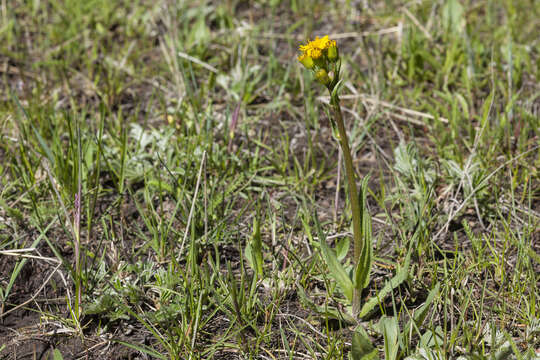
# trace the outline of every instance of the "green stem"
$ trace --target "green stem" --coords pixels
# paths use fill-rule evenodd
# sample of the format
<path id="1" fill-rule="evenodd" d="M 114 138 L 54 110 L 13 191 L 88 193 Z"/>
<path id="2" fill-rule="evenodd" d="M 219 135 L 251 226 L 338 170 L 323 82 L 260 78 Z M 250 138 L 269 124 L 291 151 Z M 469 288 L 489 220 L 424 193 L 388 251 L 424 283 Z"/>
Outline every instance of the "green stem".
<path id="1" fill-rule="evenodd" d="M 331 98 L 331 104 L 333 111 L 335 123 L 337 124 L 339 140 L 343 155 L 349 192 L 352 214 L 354 245 L 354 255 L 353 253 L 355 269 L 358 265 L 362 250 L 362 238 L 361 217 L 361 213 L 357 187 L 356 184 L 352 158 L 347 135 L 344 124 L 341 110 L 339 96 L 335 94 Z M 360 288 L 354 285 L 353 294 L 353 305 L 352 303 L 353 314 L 356 318 L 360 311 Z"/>

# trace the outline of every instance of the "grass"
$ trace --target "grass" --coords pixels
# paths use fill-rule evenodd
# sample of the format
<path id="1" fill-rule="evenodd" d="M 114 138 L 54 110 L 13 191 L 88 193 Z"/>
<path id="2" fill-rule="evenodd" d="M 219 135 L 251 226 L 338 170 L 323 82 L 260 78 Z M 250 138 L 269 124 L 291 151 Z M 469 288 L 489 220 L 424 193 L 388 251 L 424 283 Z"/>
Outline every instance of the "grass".
<path id="1" fill-rule="evenodd" d="M 2 1 L 0 8 L 0 305 L 0 359 L 41 358 L 123 358 L 204 359 L 208 358 L 319 359 L 538 359 L 540 346 L 540 190 L 539 172 L 540 89 L 539 6 L 535 1 L 345 1 L 114 1 L 11 1 Z M 325 33 L 338 41 L 345 83 L 340 95 L 357 175 L 369 177 L 367 204 L 373 221 L 374 257 L 370 283 L 361 295 L 363 303 L 373 302 L 373 310 L 360 319 L 347 318 L 345 294 L 328 271 L 320 241 L 324 241 L 346 269 L 350 269 L 351 219 L 342 161 L 326 110 L 329 98 L 296 60 L 299 43 Z M 403 278 L 398 287 L 389 283 L 398 273 Z"/>

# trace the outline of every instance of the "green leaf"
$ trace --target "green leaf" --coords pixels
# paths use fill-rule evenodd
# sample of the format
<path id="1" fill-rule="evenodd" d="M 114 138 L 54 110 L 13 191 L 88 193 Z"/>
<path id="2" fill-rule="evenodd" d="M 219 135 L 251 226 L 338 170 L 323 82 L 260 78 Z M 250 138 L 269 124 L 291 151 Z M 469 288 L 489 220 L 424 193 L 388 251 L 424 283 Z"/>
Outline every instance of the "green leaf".
<path id="1" fill-rule="evenodd" d="M 189 44 L 191 48 L 191 46 L 202 45 L 207 44 L 211 36 L 210 31 L 206 24 L 204 16 L 200 16 L 192 28 L 192 30 L 189 36 Z"/>
<path id="2" fill-rule="evenodd" d="M 482 106 L 482 115 L 480 123 L 481 123 L 481 127 L 484 127 L 489 120 L 489 116 L 492 109 L 494 97 L 495 97 L 495 91 L 491 92 L 489 96 L 487 97 Z"/>
<path id="3" fill-rule="evenodd" d="M 350 239 L 349 237 L 345 237 L 337 241 L 335 247 L 336 255 L 339 261 L 343 261 L 348 253 L 350 246 Z"/>
<path id="4" fill-rule="evenodd" d="M 342 85 L 342 80 L 340 79 L 335 85 L 332 90 L 331 95 L 331 103 L 333 103 L 337 97 L 339 92 Z M 339 104 L 338 105 L 339 107 Z"/>
<path id="5" fill-rule="evenodd" d="M 359 327 L 355 331 L 352 336 L 352 345 L 351 354 L 353 360 L 366 360 L 377 359 L 378 355 L 377 349 L 373 346 L 367 334 L 363 328 Z"/>
<path id="6" fill-rule="evenodd" d="M 258 219 L 259 218 L 255 218 L 253 224 L 253 234 L 245 249 L 245 255 L 248 262 L 250 266 L 254 271 L 257 277 L 258 278 L 263 277 L 263 265 L 262 244 L 262 240 L 260 230 L 260 223 Z"/>
<path id="7" fill-rule="evenodd" d="M 428 329 L 420 338 L 419 345 L 428 348 L 439 348 L 443 346 L 444 340 L 444 334 L 441 327 L 437 326 L 434 331 Z"/>
<path id="8" fill-rule="evenodd" d="M 460 105 L 462 112 L 462 116 L 466 119 L 468 120 L 470 118 L 469 107 L 467 102 L 464 97 L 460 94 L 459 93 L 455 93 L 454 95 L 457 101 Z"/>
<path id="9" fill-rule="evenodd" d="M 528 251 L 528 253 L 531 259 L 532 259 L 537 262 L 536 263 L 540 264 L 540 255 L 539 255 L 531 248 L 529 248 Z"/>
<path id="10" fill-rule="evenodd" d="M 360 203 L 362 227 L 362 250 L 355 270 L 354 285 L 356 289 L 365 289 L 369 284 L 372 261 L 372 242 L 372 230 L 371 217 L 367 209 L 366 202 L 368 181 L 370 176 L 366 176 L 362 181 L 360 192 L 360 197 L 361 205 Z"/>
<path id="11" fill-rule="evenodd" d="M 325 237 L 320 237 L 320 244 L 322 252 L 323 258 L 329 269 L 331 275 L 338 284 L 342 291 L 349 301 L 352 301 L 353 291 L 353 284 L 343 265 L 339 262 L 335 253 L 326 243 Z"/>
<path id="12" fill-rule="evenodd" d="M 353 292 L 353 284 L 351 279 L 348 273 L 343 266 L 339 261 L 334 251 L 327 245 L 326 240 L 326 236 L 322 230 L 319 222 L 317 214 L 314 215 L 314 220 L 319 237 L 319 241 L 322 253 L 323 259 L 328 267 L 331 275 L 338 284 L 344 294 L 349 301 L 352 302 Z"/>
<path id="13" fill-rule="evenodd" d="M 63 360 L 63 357 L 61 353 L 58 349 L 54 349 L 53 352 L 53 360 Z"/>
<path id="14" fill-rule="evenodd" d="M 306 307 L 319 314 L 328 318 L 337 320 L 345 323 L 351 325 L 357 324 L 357 320 L 348 313 L 340 310 L 331 306 L 319 306 L 308 297 L 301 285 L 297 284 L 297 291 L 299 298 L 301 304 Z"/>
<path id="15" fill-rule="evenodd" d="M 348 300 L 352 303 L 353 291 L 353 284 L 347 272 L 343 266 L 339 261 L 333 249 L 328 246 L 326 242 L 326 236 L 322 230 L 316 213 L 314 216 L 315 223 L 319 238 L 319 242 L 322 254 L 323 259 L 328 267 L 331 275 L 338 284 L 338 285 Z"/>
<path id="16" fill-rule="evenodd" d="M 373 310 L 382 299 L 407 279 L 408 275 L 410 259 L 410 254 L 406 257 L 405 264 L 398 271 L 394 277 L 387 282 L 377 295 L 369 299 L 363 306 L 361 310 L 359 315 L 361 318 L 364 317 L 373 311 Z"/>
<path id="17" fill-rule="evenodd" d="M 399 328 L 398 323 L 396 317 L 383 317 L 379 322 L 379 326 L 384 338 L 384 342 L 385 360 L 393 360 L 397 359 L 397 355 L 399 350 L 399 338 L 398 340 L 399 332 Z"/>
<path id="18" fill-rule="evenodd" d="M 166 356 L 159 353 L 150 347 L 143 344 L 136 344 L 117 339 L 111 339 L 112 342 L 115 342 L 142 353 L 152 356 L 159 359 L 166 360 L 167 358 Z"/>
<path id="19" fill-rule="evenodd" d="M 150 189 L 162 190 L 170 194 L 174 194 L 175 193 L 175 189 L 169 184 L 159 179 L 150 179 L 146 181 L 147 187 Z"/>
<path id="20" fill-rule="evenodd" d="M 424 303 L 414 314 L 413 319 L 408 322 L 406 329 L 410 329 L 410 326 L 412 326 L 412 320 L 414 320 L 415 326 L 420 327 L 424 320 L 428 310 L 436 295 L 438 295 L 440 287 L 440 283 L 437 283 L 435 287 L 429 293 Z"/>
<path id="21" fill-rule="evenodd" d="M 464 11 L 463 7 L 458 0 L 447 0 L 445 4 L 442 9 L 442 22 L 444 27 L 447 32 L 452 34 L 457 35 L 461 34 L 465 27 L 465 19 L 463 15 Z"/>

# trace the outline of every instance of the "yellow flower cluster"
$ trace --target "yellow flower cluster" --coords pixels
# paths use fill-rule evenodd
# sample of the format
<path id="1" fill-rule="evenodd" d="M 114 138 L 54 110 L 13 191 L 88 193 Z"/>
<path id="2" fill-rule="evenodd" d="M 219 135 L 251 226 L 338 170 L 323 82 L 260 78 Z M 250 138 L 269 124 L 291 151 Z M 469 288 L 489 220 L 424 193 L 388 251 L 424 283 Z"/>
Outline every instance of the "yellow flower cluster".
<path id="1" fill-rule="evenodd" d="M 307 45 L 300 45 L 299 48 L 302 53 L 297 59 L 308 69 L 313 70 L 318 81 L 325 85 L 329 86 L 332 82 L 332 80 L 327 73 L 334 68 L 339 58 L 337 44 L 335 40 L 331 40 L 327 35 L 321 38 L 317 37 L 312 41 L 308 41 Z"/>
<path id="2" fill-rule="evenodd" d="M 324 51 L 332 47 L 337 48 L 336 40 L 329 40 L 328 34 L 322 38 L 316 37 L 316 39 L 307 43 L 306 45 L 300 45 L 299 49 L 304 53 L 299 57 L 300 62 L 302 58 L 310 57 L 313 59 L 317 59 L 322 56 Z"/>

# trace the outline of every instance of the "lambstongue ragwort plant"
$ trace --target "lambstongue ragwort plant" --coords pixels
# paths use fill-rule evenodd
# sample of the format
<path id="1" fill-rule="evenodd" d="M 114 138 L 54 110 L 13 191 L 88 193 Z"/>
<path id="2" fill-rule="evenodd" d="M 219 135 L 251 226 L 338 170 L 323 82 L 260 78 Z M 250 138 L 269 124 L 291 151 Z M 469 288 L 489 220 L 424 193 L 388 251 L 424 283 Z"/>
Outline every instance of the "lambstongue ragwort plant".
<path id="1" fill-rule="evenodd" d="M 297 58 L 305 67 L 313 72 L 317 81 L 325 86 L 330 94 L 330 104 L 332 111 L 331 121 L 333 126 L 337 129 L 336 133 L 343 155 L 349 192 L 349 198 L 351 206 L 354 244 L 353 249 L 353 255 L 354 269 L 352 279 L 323 241 L 321 243 L 324 258 L 333 276 L 341 287 L 344 294 L 352 304 L 352 315 L 356 318 L 361 315 L 360 301 L 361 292 L 368 284 L 372 258 L 371 219 L 366 209 L 367 176 L 362 182 L 359 196 L 356 183 L 351 152 L 340 106 L 338 92 L 341 81 L 340 76 L 341 61 L 336 41 L 323 36 L 298 47 L 303 53 Z"/>

